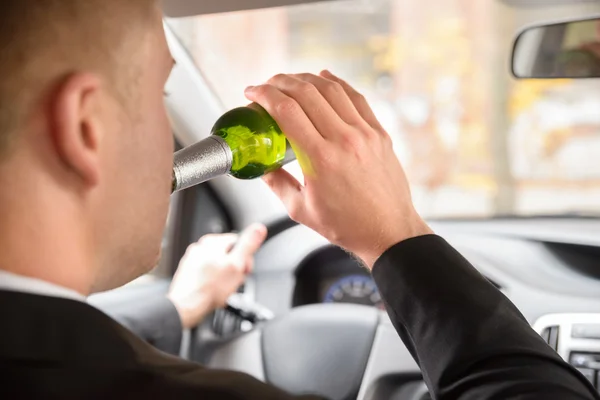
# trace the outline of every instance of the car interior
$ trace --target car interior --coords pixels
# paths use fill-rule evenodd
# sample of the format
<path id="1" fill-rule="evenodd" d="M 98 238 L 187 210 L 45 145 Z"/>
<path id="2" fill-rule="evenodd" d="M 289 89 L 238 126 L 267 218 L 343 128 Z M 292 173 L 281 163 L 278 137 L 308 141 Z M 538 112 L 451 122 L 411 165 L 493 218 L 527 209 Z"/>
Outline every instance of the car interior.
<path id="1" fill-rule="evenodd" d="M 228 109 L 245 104 L 243 89 L 281 72 L 314 72 L 330 67 L 363 92 L 391 136 L 412 186 L 415 205 L 437 234 L 445 238 L 517 306 L 536 331 L 566 360 L 579 369 L 594 384 L 600 385 L 600 172 L 596 162 L 600 149 L 600 53 L 584 52 L 586 42 L 600 42 L 600 0 L 454 0 L 441 3 L 434 0 L 164 0 L 164 25 L 170 49 L 177 64 L 168 82 L 166 101 L 177 149 L 188 146 L 208 136 L 214 121 Z M 292 393 L 316 393 L 334 400 L 420 400 L 430 398 L 418 367 L 391 324 L 371 275 L 352 255 L 336 247 L 315 232 L 290 220 L 282 204 L 261 180 L 242 181 L 223 176 L 173 195 L 160 264 L 149 274 L 117 290 L 92 296 L 89 302 L 109 314 L 148 297 L 164 295 L 186 247 L 206 234 L 239 231 L 255 221 L 268 225 L 268 239 L 255 258 L 255 269 L 225 309 L 218 310 L 193 331 L 185 332 L 180 356 L 212 368 L 242 371 Z M 284 167 L 301 179 L 297 163 Z"/>

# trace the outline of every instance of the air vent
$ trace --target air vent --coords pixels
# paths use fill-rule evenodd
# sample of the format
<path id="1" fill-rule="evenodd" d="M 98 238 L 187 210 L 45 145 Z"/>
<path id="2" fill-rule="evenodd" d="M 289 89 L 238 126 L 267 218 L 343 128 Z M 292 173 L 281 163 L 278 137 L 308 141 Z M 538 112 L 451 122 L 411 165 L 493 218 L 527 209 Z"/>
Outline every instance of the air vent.
<path id="1" fill-rule="evenodd" d="M 556 351 L 558 349 L 559 327 L 560 326 L 549 326 L 544 329 L 541 333 L 542 338 L 549 344 L 551 348 L 552 348 Z"/>

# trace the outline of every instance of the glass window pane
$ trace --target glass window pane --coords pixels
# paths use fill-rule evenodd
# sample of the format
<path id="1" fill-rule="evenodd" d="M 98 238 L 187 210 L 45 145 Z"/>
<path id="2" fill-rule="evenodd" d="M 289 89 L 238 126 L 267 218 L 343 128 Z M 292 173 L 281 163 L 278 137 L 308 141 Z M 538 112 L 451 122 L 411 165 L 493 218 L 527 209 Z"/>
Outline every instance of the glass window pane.
<path id="1" fill-rule="evenodd" d="M 600 199 L 600 172 L 596 160 L 600 153 L 600 80 L 515 81 L 509 74 L 510 50 L 518 24 L 517 11 L 495 0 L 352 0 L 341 2 L 328 2 L 294 7 L 204 16 L 168 21 L 190 52 L 203 75 L 226 106 L 230 108 L 246 104 L 243 92 L 246 86 L 260 83 L 280 72 L 317 72 L 327 68 L 343 77 L 365 94 L 382 123 L 394 140 L 396 150 L 407 172 L 418 209 L 427 217 L 480 217 L 494 215 L 560 214 L 570 212 L 596 213 Z"/>

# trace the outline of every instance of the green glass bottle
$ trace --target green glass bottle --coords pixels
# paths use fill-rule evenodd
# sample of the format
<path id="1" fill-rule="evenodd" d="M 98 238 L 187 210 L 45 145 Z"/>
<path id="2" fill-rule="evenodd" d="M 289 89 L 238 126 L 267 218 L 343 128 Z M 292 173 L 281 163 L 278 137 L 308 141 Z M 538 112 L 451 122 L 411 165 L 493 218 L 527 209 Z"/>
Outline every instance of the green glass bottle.
<path id="1" fill-rule="evenodd" d="M 213 128 L 211 133 L 223 139 L 232 151 L 232 165 L 228 174 L 240 179 L 254 179 L 279 168 L 290 161 L 286 156 L 290 147 L 280 128 L 271 116 L 258 104 L 254 103 L 246 107 L 242 107 L 231 110 L 218 119 Z"/>
<path id="2" fill-rule="evenodd" d="M 211 131 L 211 136 L 195 144 L 180 151 L 175 154 L 173 177 L 173 191 L 182 190 L 214 178 L 221 175 L 228 174 L 239 179 L 254 179 L 273 171 L 294 160 L 295 156 L 288 141 L 275 121 L 260 105 L 254 103 L 248 106 L 234 109 L 226 113 L 218 119 Z"/>

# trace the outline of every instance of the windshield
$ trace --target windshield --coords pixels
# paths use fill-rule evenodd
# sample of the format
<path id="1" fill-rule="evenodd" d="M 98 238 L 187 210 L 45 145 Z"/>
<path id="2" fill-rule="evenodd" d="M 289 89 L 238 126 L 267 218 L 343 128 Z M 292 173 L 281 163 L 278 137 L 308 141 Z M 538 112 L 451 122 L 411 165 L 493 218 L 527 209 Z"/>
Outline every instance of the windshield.
<path id="1" fill-rule="evenodd" d="M 600 80 L 514 80 L 509 73 L 510 54 L 515 33 L 519 28 L 517 11 L 494 0 L 463 1 L 407 0 L 351 0 L 274 9 L 203 16 L 167 21 L 190 53 L 204 77 L 227 108 L 245 105 L 244 87 L 260 83 L 280 72 L 313 72 L 328 69 L 346 79 L 366 96 L 380 120 L 394 139 L 395 148 L 410 180 L 416 206 L 422 215 L 431 218 L 456 217 L 486 217 L 498 215 L 596 214 L 600 198 Z"/>

